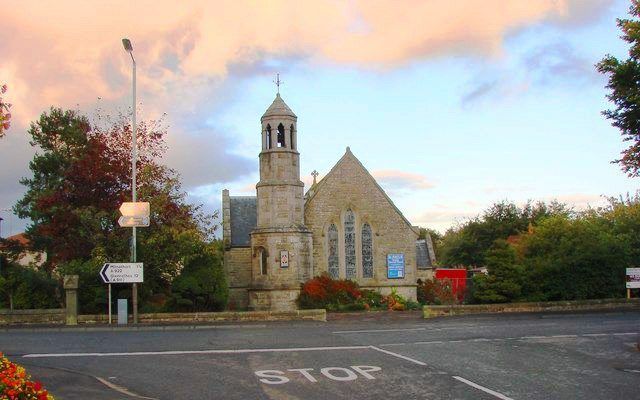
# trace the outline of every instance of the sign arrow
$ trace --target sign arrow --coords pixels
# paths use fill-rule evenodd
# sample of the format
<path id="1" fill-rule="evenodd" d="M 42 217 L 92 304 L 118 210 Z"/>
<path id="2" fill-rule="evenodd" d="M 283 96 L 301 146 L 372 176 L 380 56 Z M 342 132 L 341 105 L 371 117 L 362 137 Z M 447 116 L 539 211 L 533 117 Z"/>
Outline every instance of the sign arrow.
<path id="1" fill-rule="evenodd" d="M 106 274 L 107 269 L 109 268 L 109 264 L 107 263 L 105 263 L 101 269 L 100 273 L 100 277 L 101 277 L 104 283 L 109 283 L 109 280 Z"/>
<path id="2" fill-rule="evenodd" d="M 143 263 L 105 263 L 101 269 L 99 274 L 104 283 L 143 283 Z"/>

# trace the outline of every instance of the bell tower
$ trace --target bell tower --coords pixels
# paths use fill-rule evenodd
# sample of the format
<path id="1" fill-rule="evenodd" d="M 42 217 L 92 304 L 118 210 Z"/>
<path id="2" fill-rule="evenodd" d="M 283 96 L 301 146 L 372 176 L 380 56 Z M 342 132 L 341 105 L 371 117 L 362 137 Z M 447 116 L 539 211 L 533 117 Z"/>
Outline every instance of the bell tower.
<path id="1" fill-rule="evenodd" d="M 297 147 L 297 117 L 284 101 L 278 92 L 274 100 L 261 118 L 261 151 L 259 155 L 260 179 L 256 186 L 257 192 L 257 224 L 251 235 L 252 257 L 252 277 L 249 292 L 249 304 L 253 310 L 287 310 L 296 308 L 295 301 L 300 291 L 300 284 L 313 276 L 312 255 L 312 235 L 304 223 L 304 185 L 300 178 L 300 154 Z"/>

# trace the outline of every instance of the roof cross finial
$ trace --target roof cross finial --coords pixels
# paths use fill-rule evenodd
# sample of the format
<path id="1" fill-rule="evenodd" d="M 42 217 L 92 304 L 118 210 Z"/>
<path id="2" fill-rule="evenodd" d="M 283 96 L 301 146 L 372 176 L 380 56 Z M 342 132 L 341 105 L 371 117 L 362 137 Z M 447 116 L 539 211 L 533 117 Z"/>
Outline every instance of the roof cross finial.
<path id="1" fill-rule="evenodd" d="M 276 84 L 277 88 L 277 93 L 279 96 L 279 93 L 280 85 L 284 83 L 284 82 L 280 80 L 279 75 L 279 73 L 277 73 L 276 79 L 272 82 Z"/>
<path id="2" fill-rule="evenodd" d="M 313 183 L 315 186 L 316 182 L 316 179 L 319 174 L 315 169 L 311 174 L 313 177 Z"/>

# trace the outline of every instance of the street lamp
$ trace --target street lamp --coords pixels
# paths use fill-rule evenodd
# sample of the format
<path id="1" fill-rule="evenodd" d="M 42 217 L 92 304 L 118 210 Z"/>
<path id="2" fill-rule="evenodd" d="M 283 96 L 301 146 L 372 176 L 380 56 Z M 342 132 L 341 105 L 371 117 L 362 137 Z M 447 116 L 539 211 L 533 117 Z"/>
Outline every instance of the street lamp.
<path id="1" fill-rule="evenodd" d="M 137 137 L 136 114 L 136 62 L 133 56 L 133 48 L 130 40 L 124 37 L 122 41 L 125 51 L 128 52 L 132 60 L 132 202 L 136 203 L 136 174 L 137 152 Z M 138 324 L 137 283 L 133 283 L 132 291 L 133 305 L 132 303 L 134 324 Z M 131 259 L 134 264 L 136 261 L 136 227 L 134 226 L 132 229 Z"/>

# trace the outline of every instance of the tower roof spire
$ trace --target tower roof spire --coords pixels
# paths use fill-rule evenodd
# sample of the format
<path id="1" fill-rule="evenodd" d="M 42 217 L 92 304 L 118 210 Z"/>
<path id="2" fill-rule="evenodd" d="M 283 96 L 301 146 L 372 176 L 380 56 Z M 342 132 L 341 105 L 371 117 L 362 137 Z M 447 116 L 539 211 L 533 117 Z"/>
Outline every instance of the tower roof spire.
<path id="1" fill-rule="evenodd" d="M 266 111 L 262 117 L 263 119 L 267 117 L 277 116 L 286 117 L 290 117 L 297 118 L 297 117 L 281 97 L 279 92 L 280 87 L 283 83 L 279 77 L 279 73 L 277 73 L 276 78 L 273 82 L 277 88 L 277 93 L 275 99 Z"/>
<path id="2" fill-rule="evenodd" d="M 279 73 L 276 74 L 276 78 L 273 82 L 277 87 L 277 95 L 281 94 L 280 93 L 280 85 L 284 83 L 284 82 L 280 80 L 279 75 Z"/>

